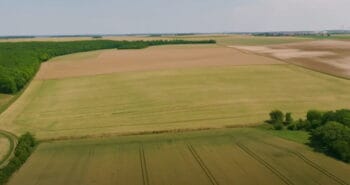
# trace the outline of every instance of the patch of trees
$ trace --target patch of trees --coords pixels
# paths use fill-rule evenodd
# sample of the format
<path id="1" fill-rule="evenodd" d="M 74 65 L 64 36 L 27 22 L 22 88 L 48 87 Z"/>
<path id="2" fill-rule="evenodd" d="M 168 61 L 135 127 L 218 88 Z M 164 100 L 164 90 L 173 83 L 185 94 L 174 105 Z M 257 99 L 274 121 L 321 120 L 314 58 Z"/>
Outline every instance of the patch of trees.
<path id="1" fill-rule="evenodd" d="M 290 130 L 304 130 L 310 133 L 310 145 L 316 150 L 327 154 L 346 162 L 350 162 L 350 110 L 346 109 L 339 110 L 322 112 L 324 111 L 311 110 L 307 112 L 306 119 L 301 119 L 294 121 L 290 113 L 285 114 L 281 111 L 277 110 L 270 112 L 270 120 L 267 121 L 277 130 L 287 129 Z"/>
<path id="2" fill-rule="evenodd" d="M 0 39 L 24 39 L 35 38 L 35 36 L 0 36 Z"/>
<path id="3" fill-rule="evenodd" d="M 4 43 L 0 43 L 0 93 L 15 93 L 22 89 L 35 74 L 39 68 L 40 64 L 54 57 L 78 52 L 82 52 L 103 49 L 110 49 L 114 48 L 119 49 L 141 49 L 149 46 L 175 44 L 210 44 L 216 42 L 213 40 L 193 41 L 175 40 L 135 41 L 121 41 L 99 40 L 92 41 L 84 41 L 62 42 L 24 42 Z"/>
<path id="4" fill-rule="evenodd" d="M 32 134 L 28 133 L 26 133 L 19 137 L 17 146 L 16 146 L 13 157 L 6 166 L 1 169 L 0 170 L 0 185 L 6 184 L 9 179 L 13 173 L 19 169 L 26 161 L 34 150 L 37 145 L 37 142 L 35 138 Z"/>

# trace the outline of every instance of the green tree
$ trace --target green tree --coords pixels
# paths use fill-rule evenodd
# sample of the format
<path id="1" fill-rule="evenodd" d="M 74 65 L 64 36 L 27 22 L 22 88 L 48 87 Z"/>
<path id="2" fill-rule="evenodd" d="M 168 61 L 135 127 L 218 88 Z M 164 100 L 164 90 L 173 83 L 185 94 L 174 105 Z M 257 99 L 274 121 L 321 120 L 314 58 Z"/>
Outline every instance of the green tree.
<path id="1" fill-rule="evenodd" d="M 285 119 L 285 123 L 284 121 L 285 125 L 289 125 L 293 124 L 294 120 L 292 117 L 292 113 L 288 112 L 287 114 L 286 112 Z"/>
<path id="2" fill-rule="evenodd" d="M 318 150 L 326 153 L 345 161 L 350 162 L 350 128 L 342 124 L 337 122 L 331 121 L 320 127 L 319 127 L 311 132 L 311 138 L 310 136 L 311 145 L 317 149 Z"/>
<path id="3" fill-rule="evenodd" d="M 284 119 L 284 115 L 282 111 L 278 110 L 273 110 L 275 111 L 270 112 L 270 123 L 275 124 L 279 123 L 283 123 Z"/>

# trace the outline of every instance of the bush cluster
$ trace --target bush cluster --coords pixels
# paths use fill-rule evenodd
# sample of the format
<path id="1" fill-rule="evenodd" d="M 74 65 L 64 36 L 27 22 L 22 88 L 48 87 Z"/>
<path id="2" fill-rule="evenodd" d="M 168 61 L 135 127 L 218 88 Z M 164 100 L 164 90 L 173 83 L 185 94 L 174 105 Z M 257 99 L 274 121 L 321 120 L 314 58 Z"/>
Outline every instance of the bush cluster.
<path id="1" fill-rule="evenodd" d="M 323 111 L 312 110 L 308 111 L 305 120 L 301 119 L 297 121 L 293 121 L 290 113 L 285 114 L 285 120 L 282 111 L 277 110 L 270 112 L 270 118 L 269 122 L 273 125 L 276 130 L 280 130 L 286 128 L 290 130 L 304 130 L 310 132 L 310 145 L 316 149 L 316 150 L 320 151 L 344 161 L 350 162 L 350 110 L 344 109 L 333 111 L 321 112 Z"/>
<path id="2" fill-rule="evenodd" d="M 0 169 L 0 185 L 2 185 L 6 183 L 14 172 L 18 170 L 25 162 L 29 157 L 34 150 L 37 144 L 35 138 L 32 134 L 28 133 L 27 133 L 23 135 L 18 139 L 18 143 L 15 149 L 14 156 L 4 168 Z"/>
<path id="3" fill-rule="evenodd" d="M 83 41 L 61 42 L 24 42 L 4 43 L 0 43 L 0 93 L 14 93 L 22 89 L 27 83 L 36 73 L 41 63 L 46 61 L 54 57 L 78 52 L 82 52 L 103 49 L 110 49 L 114 48 L 121 49 L 141 49 L 149 46 L 173 44 L 210 44 L 216 42 L 213 40 L 194 41 L 174 40 L 136 41 L 121 41 L 99 40 L 93 40 L 91 41 Z"/>
<path id="4" fill-rule="evenodd" d="M 282 130 L 285 126 L 288 126 L 293 123 L 293 121 L 292 114 L 288 112 L 285 115 L 282 111 L 278 110 L 273 110 L 275 111 L 270 112 L 270 120 L 268 120 L 268 123 L 272 124 L 274 128 L 274 129 L 278 130 Z"/>

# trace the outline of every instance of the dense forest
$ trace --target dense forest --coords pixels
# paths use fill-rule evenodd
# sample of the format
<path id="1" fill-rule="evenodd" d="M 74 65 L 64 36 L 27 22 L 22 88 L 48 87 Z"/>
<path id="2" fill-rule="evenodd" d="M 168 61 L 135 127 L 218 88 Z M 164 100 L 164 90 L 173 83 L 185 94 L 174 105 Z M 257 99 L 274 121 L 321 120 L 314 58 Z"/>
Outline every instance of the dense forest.
<path id="1" fill-rule="evenodd" d="M 213 40 L 193 41 L 175 40 L 135 41 L 121 41 L 99 40 L 93 40 L 91 41 L 82 41 L 60 42 L 24 42 L 0 43 L 0 93 L 15 93 L 22 89 L 26 85 L 29 80 L 31 80 L 39 68 L 40 64 L 48 60 L 53 57 L 74 53 L 103 49 L 110 49 L 114 48 L 119 49 L 141 49 L 149 46 L 177 44 L 210 44 L 216 42 Z"/>

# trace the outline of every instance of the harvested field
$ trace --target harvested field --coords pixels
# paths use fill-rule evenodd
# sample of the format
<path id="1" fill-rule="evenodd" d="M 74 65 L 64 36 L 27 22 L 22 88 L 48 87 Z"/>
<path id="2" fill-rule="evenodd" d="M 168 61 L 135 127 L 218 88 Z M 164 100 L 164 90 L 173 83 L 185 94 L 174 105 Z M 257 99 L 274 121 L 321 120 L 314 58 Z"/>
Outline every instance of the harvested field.
<path id="1" fill-rule="evenodd" d="M 196 184 L 221 185 L 240 184 L 244 185 L 263 184 L 311 184 L 350 184 L 347 172 L 350 170 L 350 165 L 335 160 L 314 152 L 305 146 L 274 137 L 262 131 L 250 128 L 251 129 L 231 129 L 175 134 L 163 134 L 157 135 L 120 137 L 96 140 L 83 140 L 43 143 L 39 147 L 19 171 L 10 180 L 9 185 L 72 184 L 76 185 L 83 184 L 128 184 L 133 185 L 156 184 L 178 184 L 189 185 Z"/>
<path id="2" fill-rule="evenodd" d="M 292 112 L 296 117 L 303 116 L 308 109 L 318 109 L 325 110 L 342 108 L 350 106 L 350 81 L 311 71 L 290 65 L 227 65 L 226 60 L 219 57 L 206 61 L 210 64 L 221 60 L 224 66 L 207 66 L 196 61 L 191 65 L 204 65 L 200 67 L 188 67 L 182 61 L 191 54 L 183 56 L 170 62 L 179 63 L 185 66 L 160 68 L 161 62 L 151 64 L 153 60 L 148 60 L 149 64 L 145 66 L 158 68 L 138 71 L 141 66 L 134 65 L 130 70 L 108 74 L 83 76 L 72 78 L 64 77 L 57 79 L 42 80 L 45 76 L 37 77 L 30 85 L 21 97 L 0 116 L 0 127 L 18 134 L 28 131 L 35 133 L 39 139 L 118 135 L 172 131 L 177 130 L 189 130 L 256 125 L 267 119 L 269 110 L 278 109 Z M 260 56 L 237 53 L 235 49 L 228 48 L 227 52 L 232 52 L 232 63 L 245 64 L 252 62 L 260 63 L 266 59 Z M 69 64 L 94 58 L 96 54 L 90 53 L 89 57 L 78 55 L 73 55 L 74 60 L 65 59 L 60 61 Z M 46 73 L 47 79 L 53 73 Z M 168 50 L 167 46 L 159 49 Z M 256 61 L 248 61 L 254 58 Z M 142 53 L 146 51 L 137 50 Z M 272 59 L 267 61 L 276 61 Z"/>
<path id="3" fill-rule="evenodd" d="M 9 142 L 8 138 L 4 137 L 5 136 L 0 135 L 0 161 L 6 156 L 9 151 L 10 147 L 10 140 Z"/>
<path id="4" fill-rule="evenodd" d="M 275 64 L 284 64 L 276 60 L 242 53 L 234 49 L 223 47 L 208 45 L 204 45 L 200 46 L 196 45 L 191 45 L 187 46 L 169 46 L 153 47 L 141 50 L 106 50 L 83 53 L 75 54 L 56 58 L 49 62 L 43 63 L 35 79 L 57 79 L 69 77 L 86 76 L 119 72 L 146 71 L 152 71 L 170 69 L 197 68 L 203 67 L 234 66 L 240 65 Z"/>
<path id="5" fill-rule="evenodd" d="M 350 41 L 320 40 L 322 41 L 315 41 L 295 43 L 277 45 L 265 46 L 233 46 L 235 48 L 272 57 L 305 67 L 318 71 L 335 75 L 347 78 L 350 78 Z"/>

